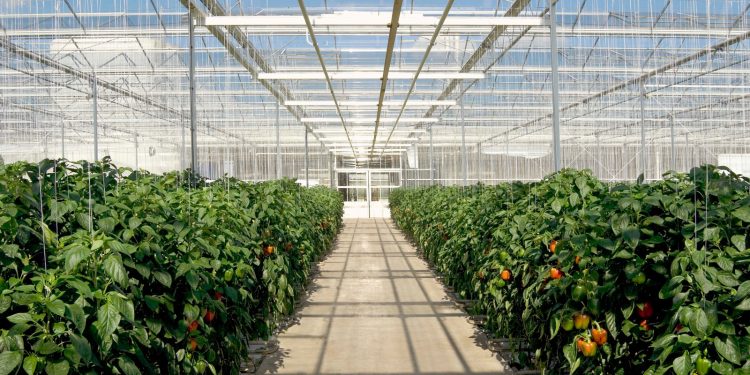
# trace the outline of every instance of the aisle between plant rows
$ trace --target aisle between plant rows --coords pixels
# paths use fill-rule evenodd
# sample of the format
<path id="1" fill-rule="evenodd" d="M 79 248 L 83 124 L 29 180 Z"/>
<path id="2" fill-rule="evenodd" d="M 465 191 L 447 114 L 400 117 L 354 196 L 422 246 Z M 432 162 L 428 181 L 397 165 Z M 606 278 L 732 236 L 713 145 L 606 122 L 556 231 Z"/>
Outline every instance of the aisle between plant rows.
<path id="1" fill-rule="evenodd" d="M 459 374 L 496 374 L 504 372 L 505 366 L 487 347 L 485 335 L 477 332 L 466 316 L 450 299 L 425 262 L 418 257 L 415 249 L 394 226 L 390 220 L 378 219 L 347 219 L 334 250 L 320 265 L 320 272 L 313 280 L 310 295 L 298 313 L 298 323 L 278 335 L 279 350 L 264 360 L 257 373 L 333 374 L 415 374 L 422 373 Z"/>

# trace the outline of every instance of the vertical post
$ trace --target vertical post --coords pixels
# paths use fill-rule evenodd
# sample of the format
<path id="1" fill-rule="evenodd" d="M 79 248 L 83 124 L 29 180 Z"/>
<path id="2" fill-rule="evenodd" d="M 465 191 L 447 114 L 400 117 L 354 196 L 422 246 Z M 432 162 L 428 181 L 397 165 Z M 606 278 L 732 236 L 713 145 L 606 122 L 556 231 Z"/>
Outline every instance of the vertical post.
<path id="1" fill-rule="evenodd" d="M 92 117 L 93 119 L 93 145 L 94 149 L 93 151 L 94 161 L 99 161 L 98 148 L 98 99 L 97 80 L 95 72 L 93 78 L 91 82 L 93 113 Z"/>
<path id="2" fill-rule="evenodd" d="M 477 174 L 478 182 L 482 182 L 482 174 L 484 170 L 482 165 L 483 163 L 483 159 L 481 149 L 482 151 L 482 146 L 481 142 L 477 144 L 477 162 L 478 160 Z"/>
<path id="3" fill-rule="evenodd" d="M 643 174 L 645 179 L 646 170 L 647 166 L 646 159 L 646 148 L 645 125 L 645 89 L 644 84 L 641 80 L 640 85 L 640 117 L 641 123 L 640 136 L 641 140 L 640 157 L 640 174 Z"/>
<path id="4" fill-rule="evenodd" d="M 675 140 L 674 119 L 674 115 L 670 115 L 670 125 L 671 153 L 671 158 L 670 169 L 673 171 L 677 170 L 676 169 L 676 159 Z"/>
<path id="5" fill-rule="evenodd" d="M 596 140 L 596 150 L 597 148 L 596 154 L 598 177 L 598 178 L 602 179 L 604 177 L 602 171 L 603 173 L 601 154 L 600 134 L 598 133 L 597 132 L 595 136 Z"/>
<path id="6" fill-rule="evenodd" d="M 64 160 L 65 157 L 65 120 L 61 121 L 61 156 Z"/>
<path id="7" fill-rule="evenodd" d="M 556 4 L 557 0 L 549 0 L 550 40 L 550 60 L 551 70 L 552 108 L 553 147 L 553 157 L 554 171 L 558 171 L 562 169 L 561 160 L 560 118 L 559 89 L 558 55 L 557 44 L 556 21 Z"/>
<path id="8" fill-rule="evenodd" d="M 429 153 L 428 151 L 429 157 L 430 179 L 430 184 L 433 185 L 435 184 L 435 176 L 434 159 L 433 132 L 432 125 L 430 125 L 428 129 L 429 135 Z"/>
<path id="9" fill-rule="evenodd" d="M 276 160 L 275 164 L 276 168 L 276 179 L 281 179 L 282 175 L 281 153 L 280 134 L 280 102 L 277 100 L 276 107 L 275 121 L 276 127 Z"/>
<path id="10" fill-rule="evenodd" d="M 253 168 L 252 175 L 253 179 L 257 181 L 260 180 L 258 176 L 258 163 L 257 148 L 256 146 L 252 146 L 252 150 Z"/>
<path id="11" fill-rule="evenodd" d="M 180 121 L 181 135 L 181 148 L 180 153 L 181 151 L 180 160 L 180 169 L 185 171 L 186 167 L 185 157 L 186 158 L 185 152 L 186 148 L 185 137 L 185 130 L 184 121 Z"/>
<path id="12" fill-rule="evenodd" d="M 468 161 L 466 145 L 465 138 L 465 119 L 463 98 L 462 95 L 459 99 L 460 110 L 461 130 L 461 150 L 462 170 L 463 186 L 468 186 Z M 461 82 L 461 96 L 463 93 L 463 85 Z"/>
<path id="13" fill-rule="evenodd" d="M 689 135 L 686 131 L 685 134 L 685 147 L 684 145 L 685 155 L 684 157 L 685 161 L 685 166 L 684 170 L 689 171 L 692 166 L 692 156 L 693 156 L 691 147 L 689 147 Z M 688 154 L 690 158 L 688 160 Z"/>
<path id="14" fill-rule="evenodd" d="M 405 157 L 404 159 L 405 152 L 401 152 L 399 160 L 401 173 L 402 179 L 402 186 L 408 186 L 408 177 L 405 170 L 405 162 L 404 164 Z"/>
<path id="15" fill-rule="evenodd" d="M 329 152 L 329 170 L 330 186 L 331 188 L 335 188 L 335 178 L 334 165 L 335 161 L 334 156 L 332 152 Z"/>
<path id="16" fill-rule="evenodd" d="M 369 169 L 370 168 L 368 168 L 365 173 L 366 177 L 366 194 L 367 202 L 368 214 L 368 218 L 371 218 L 371 203 L 372 199 L 371 178 L 371 173 Z"/>
<path id="17" fill-rule="evenodd" d="M 309 187 L 309 156 L 308 139 L 309 129 L 305 127 L 305 136 L 304 140 L 305 158 L 304 160 L 305 172 L 306 187 Z"/>
<path id="18" fill-rule="evenodd" d="M 188 13 L 189 35 L 189 72 L 190 106 L 190 124 L 191 146 L 191 157 L 190 168 L 195 174 L 197 166 L 197 139 L 196 124 L 197 120 L 196 99 L 195 63 L 194 21 L 192 14 L 192 7 L 190 7 Z"/>
<path id="19" fill-rule="evenodd" d="M 137 170 L 141 169 L 139 167 L 139 156 L 138 154 L 139 150 L 139 146 L 138 135 L 135 135 L 134 137 L 135 151 L 135 169 Z"/>

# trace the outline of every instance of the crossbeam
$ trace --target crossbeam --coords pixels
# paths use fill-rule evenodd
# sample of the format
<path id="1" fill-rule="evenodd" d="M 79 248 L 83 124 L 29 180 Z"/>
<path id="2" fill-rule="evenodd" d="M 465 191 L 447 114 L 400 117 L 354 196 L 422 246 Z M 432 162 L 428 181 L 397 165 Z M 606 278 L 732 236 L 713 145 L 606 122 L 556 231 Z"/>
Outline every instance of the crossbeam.
<path id="1" fill-rule="evenodd" d="M 391 13 L 357 12 L 338 12 L 338 13 L 309 16 L 312 27 L 389 27 L 392 17 Z M 304 16 L 210 16 L 196 20 L 196 26 L 235 26 L 248 27 L 305 26 Z M 548 21 L 539 17 L 518 16 L 490 17 L 462 16 L 453 16 L 445 19 L 445 26 L 485 27 L 490 26 L 546 26 Z M 398 27 L 404 27 L 421 26 L 436 27 L 439 23 L 441 17 L 427 16 L 420 14 L 404 14 L 398 22 Z"/>

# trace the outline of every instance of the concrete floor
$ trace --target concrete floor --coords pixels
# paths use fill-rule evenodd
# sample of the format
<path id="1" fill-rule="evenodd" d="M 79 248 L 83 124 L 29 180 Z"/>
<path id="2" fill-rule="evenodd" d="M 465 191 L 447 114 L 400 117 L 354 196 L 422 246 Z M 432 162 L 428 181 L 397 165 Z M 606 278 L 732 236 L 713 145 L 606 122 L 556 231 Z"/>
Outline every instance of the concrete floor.
<path id="1" fill-rule="evenodd" d="M 256 373 L 303 374 L 498 374 L 507 371 L 495 353 L 486 349 L 486 338 L 474 328 L 465 314 L 449 300 L 440 283 L 436 280 L 425 262 L 418 258 L 415 250 L 389 219 L 347 219 L 335 249 L 320 265 L 320 273 L 313 281 L 312 292 L 298 313 L 299 322 L 278 335 L 279 350 L 265 358 Z"/>

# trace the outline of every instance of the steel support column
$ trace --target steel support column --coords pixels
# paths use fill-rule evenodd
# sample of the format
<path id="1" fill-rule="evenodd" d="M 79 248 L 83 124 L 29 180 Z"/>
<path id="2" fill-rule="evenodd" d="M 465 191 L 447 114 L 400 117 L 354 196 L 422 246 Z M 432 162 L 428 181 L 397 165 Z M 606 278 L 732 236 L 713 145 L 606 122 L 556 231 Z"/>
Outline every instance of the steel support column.
<path id="1" fill-rule="evenodd" d="M 134 136 L 135 154 L 135 169 L 137 170 L 141 169 L 139 167 L 139 158 L 138 154 L 139 150 L 139 146 L 138 135 L 136 135 Z"/>
<path id="2" fill-rule="evenodd" d="M 434 157 L 433 134 L 433 126 L 429 126 L 428 130 L 429 136 L 429 153 L 428 151 L 429 157 L 430 179 L 430 184 L 433 185 L 435 184 L 435 178 Z"/>
<path id="3" fill-rule="evenodd" d="M 276 137 L 276 156 L 275 165 L 276 175 L 276 179 L 281 179 L 283 174 L 282 168 L 280 136 L 280 103 L 278 100 L 276 103 L 275 125 Z"/>
<path id="4" fill-rule="evenodd" d="M 460 110 L 461 130 L 461 152 L 462 168 L 462 172 L 463 186 L 468 186 L 468 161 L 466 144 L 465 135 L 465 119 L 463 97 L 462 95 L 459 99 Z M 462 87 L 460 91 L 463 91 L 463 87 Z"/>
<path id="5" fill-rule="evenodd" d="M 335 170 L 334 166 L 335 162 L 335 157 L 333 153 L 329 151 L 329 171 L 330 185 L 331 189 L 336 187 L 335 180 Z"/>
<path id="6" fill-rule="evenodd" d="M 194 174 L 197 168 L 197 136 L 196 125 L 197 121 L 196 98 L 195 65 L 195 51 L 194 30 L 195 28 L 192 8 L 190 8 L 188 13 L 189 35 L 189 79 L 190 101 L 190 124 L 191 146 L 191 158 L 190 167 Z"/>
<path id="7" fill-rule="evenodd" d="M 559 83 L 558 60 L 557 40 L 556 19 L 556 4 L 557 0 L 549 0 L 550 36 L 550 54 L 551 76 L 552 101 L 553 155 L 554 172 L 562 169 L 561 156 L 560 121 Z"/>
<path id="8" fill-rule="evenodd" d="M 253 180 L 257 181 L 260 180 L 258 174 L 258 161 L 257 150 L 257 146 L 252 146 L 252 151 L 253 167 L 252 174 Z"/>
<path id="9" fill-rule="evenodd" d="M 61 121 L 61 158 L 65 159 L 65 121 Z"/>
<path id="10" fill-rule="evenodd" d="M 645 87 L 642 81 L 640 84 L 640 93 L 639 97 L 640 101 L 640 118 L 641 122 L 640 135 L 640 173 L 638 174 L 643 174 L 645 179 L 646 170 L 647 166 L 646 157 L 646 147 L 645 124 Z"/>
<path id="11" fill-rule="evenodd" d="M 477 149 L 477 165 L 478 163 L 477 170 L 477 176 L 478 182 L 482 182 L 483 165 L 483 161 L 482 152 L 481 153 L 482 146 L 481 142 L 479 143 L 478 143 L 476 147 Z"/>
<path id="12" fill-rule="evenodd" d="M 308 139 L 309 131 L 306 127 L 305 131 L 304 146 L 305 157 L 304 159 L 305 175 L 306 187 L 309 187 L 309 156 Z"/>
<path id="13" fill-rule="evenodd" d="M 596 151 L 597 171 L 597 175 L 601 180 L 604 176 L 603 175 L 603 163 L 601 157 L 601 153 L 600 134 L 596 133 L 595 137 L 596 141 Z"/>
<path id="14" fill-rule="evenodd" d="M 185 130 L 184 121 L 181 120 L 180 123 L 181 134 L 180 155 L 180 169 L 185 171 L 186 167 L 186 147 Z"/>
<path id="15" fill-rule="evenodd" d="M 671 160 L 670 167 L 672 171 L 676 171 L 676 159 L 675 140 L 674 117 L 673 115 L 670 115 L 670 127 L 671 149 Z"/>
<path id="16" fill-rule="evenodd" d="M 92 99 L 93 113 L 93 151 L 94 161 L 99 161 L 98 148 L 98 92 L 95 72 L 91 84 Z"/>

